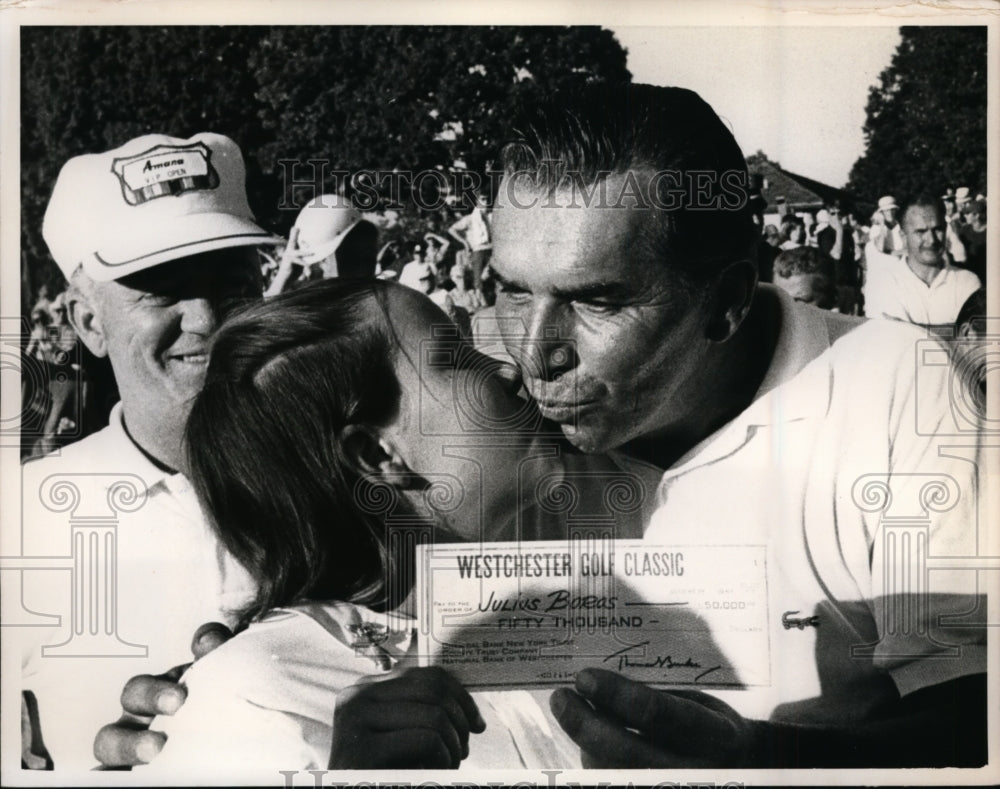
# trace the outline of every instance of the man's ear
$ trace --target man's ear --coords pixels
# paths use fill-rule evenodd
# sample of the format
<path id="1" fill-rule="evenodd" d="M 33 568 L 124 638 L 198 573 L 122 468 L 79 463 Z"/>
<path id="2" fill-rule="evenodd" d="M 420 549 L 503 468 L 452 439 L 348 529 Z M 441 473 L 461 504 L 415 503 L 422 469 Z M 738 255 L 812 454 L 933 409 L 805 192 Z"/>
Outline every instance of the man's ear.
<path id="1" fill-rule="evenodd" d="M 757 270 L 750 261 L 739 261 L 726 266 L 717 277 L 709 302 L 709 320 L 706 330 L 707 339 L 719 343 L 725 342 L 733 336 L 741 325 L 749 310 L 757 283 Z"/>
<path id="2" fill-rule="evenodd" d="M 415 476 L 399 452 L 392 440 L 382 435 L 376 430 L 368 426 L 352 424 L 345 427 L 339 438 L 343 455 L 349 467 L 361 476 L 376 477 L 393 486 L 404 490 L 413 486 Z"/>
<path id="3" fill-rule="evenodd" d="M 107 343 L 101 320 L 94 302 L 94 294 L 87 294 L 80 288 L 71 286 L 67 292 L 68 305 L 68 318 L 75 331 L 91 353 L 100 358 L 107 356 Z"/>

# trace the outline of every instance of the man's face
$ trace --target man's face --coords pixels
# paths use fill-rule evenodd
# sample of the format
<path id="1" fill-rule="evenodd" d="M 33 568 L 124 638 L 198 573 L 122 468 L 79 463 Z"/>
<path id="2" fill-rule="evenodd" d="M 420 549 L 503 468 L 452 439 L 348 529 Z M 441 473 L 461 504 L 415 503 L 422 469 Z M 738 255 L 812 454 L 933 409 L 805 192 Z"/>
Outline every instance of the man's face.
<path id="1" fill-rule="evenodd" d="M 652 219 L 648 210 L 601 207 L 547 207 L 550 200 L 527 189 L 508 189 L 505 181 L 494 216 L 493 266 L 500 288 L 495 308 L 507 348 L 521 368 L 526 388 L 546 418 L 560 424 L 568 440 L 584 452 L 604 452 L 682 422 L 697 407 L 700 395 L 690 383 L 708 348 L 706 318 L 693 298 L 681 288 L 664 261 L 654 259 L 645 239 Z M 608 194 L 619 194 L 621 178 L 608 178 Z M 560 206 L 571 203 L 570 193 L 560 191 L 554 196 Z"/>
<path id="2" fill-rule="evenodd" d="M 897 208 L 894 207 L 890 208 L 885 208 L 880 210 L 887 224 L 891 226 L 896 224 L 897 218 Z"/>
<path id="3" fill-rule="evenodd" d="M 113 282 L 100 283 L 95 286 L 96 312 L 119 388 L 131 394 L 137 407 L 161 408 L 174 404 L 185 404 L 201 389 L 207 365 L 210 338 L 225 315 L 247 300 L 260 297 L 260 276 L 255 250 L 238 248 L 202 254 L 166 263 Z"/>
<path id="4" fill-rule="evenodd" d="M 902 226 L 909 260 L 927 266 L 935 266 L 939 267 L 944 265 L 945 237 L 946 228 L 943 213 L 937 206 L 917 205 L 909 207 L 903 219 Z"/>

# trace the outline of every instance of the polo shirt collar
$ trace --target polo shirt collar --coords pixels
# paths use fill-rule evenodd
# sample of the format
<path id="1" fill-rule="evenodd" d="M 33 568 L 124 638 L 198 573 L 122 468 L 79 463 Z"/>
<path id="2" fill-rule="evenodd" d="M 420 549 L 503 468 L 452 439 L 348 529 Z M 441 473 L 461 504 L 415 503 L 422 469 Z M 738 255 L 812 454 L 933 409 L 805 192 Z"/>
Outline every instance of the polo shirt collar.
<path id="1" fill-rule="evenodd" d="M 166 470 L 154 463 L 136 444 L 125 429 L 122 403 L 118 402 L 111 410 L 108 428 L 113 437 L 113 444 L 119 448 L 119 455 L 115 460 L 116 465 L 126 469 L 142 478 L 151 492 L 158 484 L 168 486 L 173 482 L 184 477 L 178 473 Z"/>
<path id="2" fill-rule="evenodd" d="M 747 443 L 760 428 L 801 420 L 827 411 L 830 396 L 828 374 L 820 364 L 806 370 L 810 363 L 829 349 L 831 345 L 826 312 L 817 308 L 799 304 L 778 287 L 761 284 L 756 298 L 776 300 L 780 311 L 780 331 L 770 364 L 752 403 L 741 414 L 699 443 L 675 463 L 666 473 L 667 479 L 731 454 Z"/>
<path id="3" fill-rule="evenodd" d="M 917 283 L 921 286 L 931 290 L 942 287 L 948 278 L 948 272 L 955 270 L 946 257 L 944 265 L 936 272 L 930 283 L 925 283 L 913 270 L 909 265 L 908 256 L 904 256 L 901 260 L 907 274 Z"/>
<path id="4" fill-rule="evenodd" d="M 753 401 L 747 409 L 729 424 L 767 426 L 799 420 L 825 411 L 830 398 L 825 376 L 818 366 L 806 373 L 806 379 L 800 376 L 808 365 L 831 347 L 830 334 L 827 321 L 828 313 L 817 308 L 797 303 L 781 289 L 770 285 L 761 285 L 758 296 L 777 300 L 781 324 L 777 342 L 768 368 Z M 787 385 L 794 380 L 795 385 Z"/>

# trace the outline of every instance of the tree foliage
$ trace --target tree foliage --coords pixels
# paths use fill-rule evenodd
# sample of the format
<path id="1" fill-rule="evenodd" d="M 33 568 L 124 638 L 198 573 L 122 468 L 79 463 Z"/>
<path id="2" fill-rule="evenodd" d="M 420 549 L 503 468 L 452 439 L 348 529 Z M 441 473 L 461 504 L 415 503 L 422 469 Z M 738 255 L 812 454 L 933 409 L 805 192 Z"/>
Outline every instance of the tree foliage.
<path id="1" fill-rule="evenodd" d="M 25 27 L 21 34 L 22 251 L 32 289 L 60 278 L 41 238 L 41 222 L 59 167 L 75 154 L 111 149 L 138 135 L 157 131 L 183 137 L 208 129 L 233 137 L 246 155 L 250 203 L 261 223 L 275 232 L 287 232 L 297 211 L 278 207 L 289 196 L 278 160 L 325 159 L 330 173 L 322 186 L 334 189 L 333 171 L 359 168 L 451 171 L 458 165 L 482 173 L 502 141 L 503 125 L 518 97 L 533 91 L 550 91 L 589 80 L 627 81 L 626 53 L 607 29 L 581 27 L 105 27 Z M 402 213 L 417 212 L 411 202 Z"/>
<path id="2" fill-rule="evenodd" d="M 923 192 L 939 194 L 947 187 L 967 186 L 974 190 L 985 189 L 986 163 L 987 36 L 985 27 L 902 27 L 902 38 L 889 67 L 881 73 L 879 83 L 870 90 L 865 127 L 866 151 L 851 169 L 849 188 L 854 194 L 872 201 L 885 194 L 893 194 L 897 199 Z"/>

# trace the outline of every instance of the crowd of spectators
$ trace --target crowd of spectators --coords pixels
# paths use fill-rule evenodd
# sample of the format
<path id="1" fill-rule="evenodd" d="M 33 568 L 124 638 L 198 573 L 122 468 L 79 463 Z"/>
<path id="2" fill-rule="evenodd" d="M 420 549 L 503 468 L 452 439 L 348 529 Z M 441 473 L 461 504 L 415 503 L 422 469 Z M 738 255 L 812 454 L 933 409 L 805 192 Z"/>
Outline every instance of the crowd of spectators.
<path id="1" fill-rule="evenodd" d="M 894 196 L 886 195 L 878 199 L 876 210 L 866 219 L 836 200 L 815 211 L 789 212 L 780 217 L 780 226 L 762 222 L 759 267 L 762 281 L 771 282 L 792 292 L 795 298 L 841 313 L 872 317 L 903 317 L 866 309 L 865 301 L 873 271 L 892 261 L 907 260 L 908 254 L 906 212 L 902 212 Z M 940 214 L 940 226 L 932 230 L 934 253 L 939 259 L 941 272 L 964 270 L 976 275 L 980 287 L 986 286 L 986 197 L 982 194 L 972 195 L 967 186 L 948 190 L 938 198 L 919 197 L 910 200 L 905 208 L 933 203 Z M 949 333 L 957 316 L 957 308 L 949 320 L 934 323 L 912 320 L 934 331 Z M 961 276 L 966 289 L 973 279 Z M 812 249 L 815 253 L 794 252 L 801 249 Z M 806 282 L 815 283 L 815 289 L 806 288 Z M 940 284 L 926 282 L 929 290 Z M 796 278 L 790 285 L 789 278 L 794 272 Z"/>
<path id="2" fill-rule="evenodd" d="M 77 335 L 68 319 L 65 291 L 51 298 L 48 286 L 42 285 L 30 314 L 30 329 L 23 352 L 21 396 L 23 432 L 31 437 L 22 446 L 22 454 L 39 455 L 50 452 L 80 436 L 82 406 L 86 399 L 86 383 L 80 361 L 81 352 Z"/>

